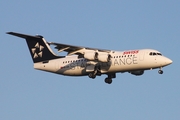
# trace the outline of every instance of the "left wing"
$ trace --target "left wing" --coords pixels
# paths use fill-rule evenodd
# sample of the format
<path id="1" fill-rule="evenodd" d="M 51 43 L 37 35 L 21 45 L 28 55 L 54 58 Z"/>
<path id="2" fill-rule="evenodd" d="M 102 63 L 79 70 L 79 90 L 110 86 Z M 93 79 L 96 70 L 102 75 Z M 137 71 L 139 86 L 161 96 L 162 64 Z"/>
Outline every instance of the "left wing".
<path id="1" fill-rule="evenodd" d="M 102 49 L 92 48 L 87 47 L 77 46 L 65 44 L 50 42 L 48 43 L 51 45 L 55 45 L 56 47 L 54 48 L 59 50 L 57 51 L 60 52 L 64 51 L 68 53 L 67 55 L 77 54 L 77 55 L 86 53 L 87 52 L 102 52 L 109 53 L 112 51 L 110 50 L 106 50 Z"/>

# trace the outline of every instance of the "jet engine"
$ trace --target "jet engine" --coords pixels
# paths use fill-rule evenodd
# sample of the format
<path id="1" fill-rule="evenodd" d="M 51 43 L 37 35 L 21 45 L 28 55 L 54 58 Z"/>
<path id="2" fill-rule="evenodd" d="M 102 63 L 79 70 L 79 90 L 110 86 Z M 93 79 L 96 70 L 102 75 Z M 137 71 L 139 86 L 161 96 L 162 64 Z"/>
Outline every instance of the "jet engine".
<path id="1" fill-rule="evenodd" d="M 144 74 L 144 70 L 139 70 L 135 71 L 130 71 L 129 73 L 133 74 L 134 75 L 139 76 Z"/>
<path id="2" fill-rule="evenodd" d="M 97 59 L 99 60 L 97 61 L 104 62 L 109 62 L 111 59 L 111 55 L 106 53 L 104 53 L 100 54 L 102 53 L 98 53 Z"/>
<path id="3" fill-rule="evenodd" d="M 84 58 L 88 59 L 89 60 L 93 60 L 91 61 L 98 60 L 100 62 L 109 62 L 111 59 L 111 55 L 107 53 L 101 52 L 85 52 L 84 54 Z"/>
<path id="4" fill-rule="evenodd" d="M 98 53 L 96 52 L 87 52 L 84 54 L 84 58 L 85 58 L 89 60 L 97 60 L 97 57 Z"/>

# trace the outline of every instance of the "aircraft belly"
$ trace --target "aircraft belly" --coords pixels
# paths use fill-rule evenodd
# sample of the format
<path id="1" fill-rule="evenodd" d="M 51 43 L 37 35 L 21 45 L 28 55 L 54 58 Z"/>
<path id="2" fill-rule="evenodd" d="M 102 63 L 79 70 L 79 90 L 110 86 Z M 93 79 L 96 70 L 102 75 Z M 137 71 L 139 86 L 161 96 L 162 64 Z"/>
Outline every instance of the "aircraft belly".
<path id="1" fill-rule="evenodd" d="M 108 72 L 122 72 L 136 69 L 138 68 L 134 65 L 129 66 L 121 65 L 119 66 L 114 66 L 110 68 Z"/>
<path id="2" fill-rule="evenodd" d="M 58 75 L 59 74 L 70 76 L 78 76 L 85 75 L 86 74 L 86 70 L 83 68 L 82 68 L 74 69 L 76 68 L 64 69 L 63 68 L 57 71 Z"/>
<path id="3" fill-rule="evenodd" d="M 121 65 L 119 64 L 112 64 L 109 68 L 105 67 L 102 67 L 101 70 L 102 73 L 113 72 L 122 72 L 134 70 L 147 68 L 148 67 L 144 67 L 143 62 L 139 62 L 135 64 L 129 64 L 131 65 L 125 64 L 126 65 L 122 64 Z"/>

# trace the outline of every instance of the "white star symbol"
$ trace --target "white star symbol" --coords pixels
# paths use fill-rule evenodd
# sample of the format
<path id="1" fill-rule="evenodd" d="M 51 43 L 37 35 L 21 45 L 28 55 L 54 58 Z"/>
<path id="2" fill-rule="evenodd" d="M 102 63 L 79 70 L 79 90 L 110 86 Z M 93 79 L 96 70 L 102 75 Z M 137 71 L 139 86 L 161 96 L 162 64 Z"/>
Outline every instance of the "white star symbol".
<path id="1" fill-rule="evenodd" d="M 33 46 L 35 47 L 31 49 L 32 53 L 34 54 L 33 58 L 43 57 L 42 56 L 43 52 L 41 51 L 45 48 L 43 46 L 39 45 L 38 41 L 35 46 Z"/>

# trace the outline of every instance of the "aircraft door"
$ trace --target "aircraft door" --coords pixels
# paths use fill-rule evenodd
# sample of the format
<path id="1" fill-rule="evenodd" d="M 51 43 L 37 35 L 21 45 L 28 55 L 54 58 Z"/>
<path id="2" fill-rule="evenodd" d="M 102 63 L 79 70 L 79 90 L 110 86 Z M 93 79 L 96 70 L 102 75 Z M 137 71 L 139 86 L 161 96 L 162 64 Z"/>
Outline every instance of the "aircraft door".
<path id="1" fill-rule="evenodd" d="M 145 60 L 144 59 L 145 52 L 141 52 L 139 55 L 139 60 L 141 61 Z"/>
<path id="2" fill-rule="evenodd" d="M 157 54 L 155 53 L 153 53 L 154 58 L 155 62 L 156 64 L 157 62 Z"/>
<path id="3" fill-rule="evenodd" d="M 54 65 L 56 71 L 58 71 L 60 68 L 60 63 L 59 62 L 61 61 L 55 61 L 55 65 L 54 63 L 55 67 Z"/>

